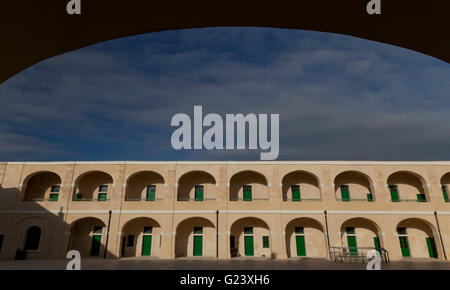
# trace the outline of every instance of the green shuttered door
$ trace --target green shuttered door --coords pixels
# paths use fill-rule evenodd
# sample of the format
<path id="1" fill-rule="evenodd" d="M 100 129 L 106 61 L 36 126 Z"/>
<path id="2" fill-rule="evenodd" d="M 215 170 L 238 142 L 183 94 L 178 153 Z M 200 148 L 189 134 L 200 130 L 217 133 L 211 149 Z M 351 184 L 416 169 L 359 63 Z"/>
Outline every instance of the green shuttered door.
<path id="1" fill-rule="evenodd" d="M 390 188 L 391 200 L 393 202 L 399 202 L 399 197 L 398 190 L 397 186 L 393 185 L 388 187 Z"/>
<path id="2" fill-rule="evenodd" d="M 305 237 L 303 236 L 296 236 L 297 255 L 298 256 L 306 256 L 306 250 L 305 241 Z"/>
<path id="3" fill-rule="evenodd" d="M 143 236 L 142 251 L 142 256 L 149 256 L 151 255 L 151 251 L 152 237 L 151 235 L 145 235 L 147 236 Z"/>
<path id="4" fill-rule="evenodd" d="M 245 252 L 245 256 L 254 256 L 254 245 L 253 236 L 244 236 Z"/>
<path id="5" fill-rule="evenodd" d="M 297 185 L 293 185 L 292 187 L 291 185 L 292 197 L 292 201 L 300 201 L 301 199 L 300 188 L 301 187 Z"/>
<path id="6" fill-rule="evenodd" d="M 342 201 L 350 201 L 350 197 L 349 188 L 347 185 L 342 185 L 341 187 L 340 185 L 341 195 Z"/>
<path id="7" fill-rule="evenodd" d="M 403 236 L 401 237 L 399 237 L 400 245 L 403 258 L 404 257 L 410 257 L 410 251 L 409 247 L 408 238 Z"/>
<path id="8" fill-rule="evenodd" d="M 95 235 L 93 236 L 92 237 L 92 242 L 90 256 L 99 256 L 100 254 L 101 237 L 103 236 L 99 235 Z"/>
<path id="9" fill-rule="evenodd" d="M 203 241 L 203 237 L 201 236 L 194 236 L 194 244 L 193 255 L 196 256 L 202 256 Z"/>
<path id="10" fill-rule="evenodd" d="M 357 254 L 357 245 L 356 236 L 347 236 L 347 240 L 350 253 L 355 254 Z"/>
<path id="11" fill-rule="evenodd" d="M 430 259 L 431 258 L 437 258 L 437 252 L 434 238 L 427 237 L 426 240 L 427 245 L 429 254 Z"/>

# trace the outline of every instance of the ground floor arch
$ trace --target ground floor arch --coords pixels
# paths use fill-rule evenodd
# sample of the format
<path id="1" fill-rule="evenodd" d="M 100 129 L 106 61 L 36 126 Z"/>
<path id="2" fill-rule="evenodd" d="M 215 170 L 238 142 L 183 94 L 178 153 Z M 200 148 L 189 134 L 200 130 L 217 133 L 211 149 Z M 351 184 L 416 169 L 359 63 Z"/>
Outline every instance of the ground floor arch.
<path id="1" fill-rule="evenodd" d="M 182 221 L 177 225 L 175 235 L 175 257 L 216 257 L 217 241 L 216 228 L 213 222 L 208 219 L 201 217 L 192 217 Z"/>
<path id="2" fill-rule="evenodd" d="M 403 258 L 428 258 L 437 259 L 442 251 L 438 238 L 434 238 L 438 236 L 434 226 L 425 220 L 417 218 L 409 218 L 400 222 L 397 226 L 398 244 Z"/>
<path id="3" fill-rule="evenodd" d="M 285 240 L 287 257 L 318 257 L 323 258 L 327 257 L 328 250 L 327 249 L 327 243 L 323 225 L 315 219 L 303 217 L 304 218 L 297 218 L 291 221 L 286 225 L 285 232 Z"/>
<path id="4" fill-rule="evenodd" d="M 120 252 L 120 257 L 130 257 L 153 256 L 159 256 L 161 245 L 161 225 L 155 220 L 148 217 L 139 217 L 131 220 L 124 224 L 122 228 Z"/>
<path id="5" fill-rule="evenodd" d="M 70 225 L 70 234 L 68 250 L 75 250 L 79 251 L 82 257 L 101 257 L 105 254 L 106 232 L 107 231 L 105 223 L 101 220 L 97 218 L 91 217 L 85 217 L 87 218 L 82 218 L 75 221 Z"/>
<path id="6" fill-rule="evenodd" d="M 343 247 L 347 247 L 349 252 L 356 254 L 359 252 L 358 248 L 374 248 L 378 249 L 382 248 L 382 241 L 380 235 L 380 229 L 376 222 L 366 218 L 356 217 L 347 220 L 343 223 L 340 230 L 341 236 L 341 242 Z"/>
<path id="7" fill-rule="evenodd" d="M 272 243 L 270 229 L 267 223 L 261 219 L 254 217 L 246 217 L 238 220 L 233 223 L 230 229 L 230 257 L 272 257 L 271 245 Z"/>

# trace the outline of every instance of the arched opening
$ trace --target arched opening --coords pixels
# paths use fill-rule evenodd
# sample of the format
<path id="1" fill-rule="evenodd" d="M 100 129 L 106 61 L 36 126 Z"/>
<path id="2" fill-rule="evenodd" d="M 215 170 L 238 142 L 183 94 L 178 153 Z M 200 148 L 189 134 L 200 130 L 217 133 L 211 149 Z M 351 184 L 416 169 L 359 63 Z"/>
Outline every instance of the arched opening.
<path id="1" fill-rule="evenodd" d="M 388 178 L 387 182 L 392 202 L 425 202 L 429 201 L 429 197 L 425 185 L 424 179 L 419 175 L 411 172 L 403 171 L 392 173 Z"/>
<path id="2" fill-rule="evenodd" d="M 160 192 L 160 188 L 165 182 L 163 176 L 155 172 L 151 171 L 141 171 L 130 176 L 127 181 L 126 191 L 125 198 L 126 201 L 139 201 L 143 200 L 148 201 L 153 201 L 163 199 L 163 197 Z"/>
<path id="3" fill-rule="evenodd" d="M 111 191 L 111 189 L 113 182 L 113 178 L 108 174 L 104 172 L 98 171 L 93 171 L 84 174 L 78 178 L 75 184 L 74 194 L 73 201 L 90 201 L 94 199 L 101 201 L 105 201 L 109 199 L 108 195 Z"/>
<path id="4" fill-rule="evenodd" d="M 24 247 L 25 251 L 37 251 L 40 249 L 41 231 L 40 227 L 36 226 L 32 226 L 27 230 L 25 240 Z"/>
<path id="5" fill-rule="evenodd" d="M 272 257 L 271 246 L 272 242 L 271 240 L 270 229 L 266 222 L 258 218 L 252 217 L 246 217 L 238 220 L 233 223 L 230 229 L 230 257 Z"/>
<path id="6" fill-rule="evenodd" d="M 366 175 L 360 172 L 354 171 L 346 171 L 337 175 L 334 180 L 335 188 L 335 192 L 336 200 L 345 202 L 352 201 L 366 201 L 370 202 L 374 201 L 374 197 L 373 192 L 371 188 L 371 182 L 370 178 Z"/>
<path id="7" fill-rule="evenodd" d="M 424 220 L 416 218 L 410 218 L 402 221 L 397 225 L 397 232 L 401 254 L 403 258 L 407 258 L 411 257 L 416 258 L 430 258 L 434 259 L 438 258 L 438 251 L 441 252 L 440 243 L 435 239 L 436 233 L 433 225 Z"/>
<path id="8" fill-rule="evenodd" d="M 69 245 L 68 250 L 76 250 L 80 252 L 81 256 L 86 257 L 101 257 L 104 253 L 105 248 L 104 245 L 106 237 L 106 226 L 104 222 L 97 218 L 87 217 L 88 218 L 83 218 L 76 221 L 71 224 L 71 229 L 70 234 Z"/>
<path id="9" fill-rule="evenodd" d="M 136 218 L 129 221 L 122 227 L 122 235 L 120 256 L 124 257 L 155 256 L 159 255 L 161 244 L 160 226 L 158 222 L 151 218 L 145 217 L 139 217 L 141 218 Z"/>
<path id="10" fill-rule="evenodd" d="M 285 231 L 285 238 L 287 254 L 288 257 L 320 257 L 322 258 L 327 257 L 327 244 L 323 225 L 318 221 L 311 218 L 297 218 L 287 223 Z"/>
<path id="11" fill-rule="evenodd" d="M 61 178 L 55 173 L 45 171 L 47 172 L 42 172 L 36 173 L 26 178 L 24 184 L 24 193 L 23 200 L 26 201 L 45 201 L 43 200 L 57 201 L 59 197 L 60 190 L 61 184 Z"/>
<path id="12" fill-rule="evenodd" d="M 304 171 L 295 171 L 285 175 L 282 180 L 282 195 L 283 201 L 312 201 L 321 199 L 321 192 L 319 182 L 316 176 L 308 172 Z"/>
<path id="13" fill-rule="evenodd" d="M 230 201 L 237 201 L 241 200 L 245 201 L 260 200 L 269 200 L 269 195 L 268 184 L 267 180 L 263 174 L 253 171 L 242 171 L 233 175 L 230 180 Z"/>
<path id="14" fill-rule="evenodd" d="M 215 226 L 209 219 L 198 217 L 192 217 L 194 218 L 189 218 L 179 223 L 176 229 L 175 254 L 175 257 L 216 257 L 216 233 Z"/>
<path id="15" fill-rule="evenodd" d="M 216 192 L 215 188 L 216 182 L 215 178 L 210 174 L 206 172 L 202 171 L 194 171 L 186 173 L 178 179 L 177 201 L 192 201 L 215 200 L 216 196 Z"/>
<path id="16" fill-rule="evenodd" d="M 442 176 L 440 181 L 443 198 L 444 201 L 446 202 L 450 202 L 449 194 L 450 178 L 450 172 L 448 173 L 447 173 Z"/>
<path id="17" fill-rule="evenodd" d="M 365 218 L 351 218 L 343 223 L 341 227 L 341 242 L 343 247 L 347 247 L 349 252 L 356 255 L 361 250 L 358 248 L 373 248 L 378 249 L 382 248 L 382 242 L 379 233 L 381 232 L 379 226 L 373 221 L 369 219 Z"/>

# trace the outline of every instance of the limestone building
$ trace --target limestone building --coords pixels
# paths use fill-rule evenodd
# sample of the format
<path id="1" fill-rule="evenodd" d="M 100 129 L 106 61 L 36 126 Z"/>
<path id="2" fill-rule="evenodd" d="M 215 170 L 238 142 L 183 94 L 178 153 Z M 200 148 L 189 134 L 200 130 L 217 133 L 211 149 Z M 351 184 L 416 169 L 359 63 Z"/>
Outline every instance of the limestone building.
<path id="1" fill-rule="evenodd" d="M 339 247 L 356 252 L 365 247 L 387 249 L 391 260 L 415 258 L 447 260 L 446 254 L 450 249 L 450 206 L 448 192 L 450 181 L 450 162 L 391 162 L 341 161 L 319 162 L 274 161 L 270 162 L 6 162 L 0 163 L 0 260 L 12 260 L 16 258 L 37 259 L 49 259 L 64 258 L 68 250 L 77 249 L 86 257 L 107 257 L 116 258 L 138 256 L 169 258 L 198 256 L 224 259 L 238 257 L 268 257 L 280 259 L 295 257 L 329 258 L 330 248 Z"/>

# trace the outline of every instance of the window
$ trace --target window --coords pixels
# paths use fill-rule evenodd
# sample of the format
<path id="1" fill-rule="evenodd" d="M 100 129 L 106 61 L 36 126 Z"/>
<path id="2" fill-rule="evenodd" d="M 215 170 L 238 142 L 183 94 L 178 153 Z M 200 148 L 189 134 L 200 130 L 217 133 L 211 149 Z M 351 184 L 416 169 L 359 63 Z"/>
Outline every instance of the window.
<path id="1" fill-rule="evenodd" d="M 230 236 L 230 249 L 234 249 L 236 248 L 235 245 L 235 236 Z"/>
<path id="2" fill-rule="evenodd" d="M 56 185 L 58 186 L 52 186 L 50 191 L 49 200 L 50 201 L 57 201 L 59 197 L 60 187 L 60 185 Z"/>
<path id="3" fill-rule="evenodd" d="M 246 186 L 243 186 L 243 200 L 246 201 L 252 201 L 252 187 L 248 185 L 244 185 Z"/>
<path id="4" fill-rule="evenodd" d="M 99 188 L 99 192 L 103 193 L 107 193 L 108 191 L 108 185 L 101 185 Z"/>
<path id="5" fill-rule="evenodd" d="M 101 226 L 94 226 L 93 231 L 94 234 L 101 234 L 102 232 L 103 227 Z"/>
<path id="6" fill-rule="evenodd" d="M 292 201 L 299 201 L 301 200 L 300 187 L 299 185 L 292 185 L 291 187 L 292 197 Z"/>
<path id="7" fill-rule="evenodd" d="M 398 227 L 400 228 L 397 228 L 397 233 L 400 235 L 407 235 L 407 231 L 406 228 L 402 227 Z"/>
<path id="8" fill-rule="evenodd" d="M 253 227 L 244 227 L 244 234 L 253 234 Z"/>
<path id="9" fill-rule="evenodd" d="M 146 202 L 147 201 L 155 201 L 156 191 L 156 185 L 151 185 L 147 186 Z"/>
<path id="10" fill-rule="evenodd" d="M 41 234 L 41 230 L 39 227 L 35 226 L 28 228 L 26 235 L 25 246 L 24 245 L 25 250 L 39 250 L 40 238 Z"/>
<path id="11" fill-rule="evenodd" d="M 82 198 L 82 194 L 81 193 L 77 193 L 75 196 L 75 200 L 81 200 Z"/>
<path id="12" fill-rule="evenodd" d="M 59 185 L 57 186 L 52 186 L 51 189 L 51 193 L 59 193 L 60 191 L 60 186 Z"/>
<path id="13" fill-rule="evenodd" d="M 194 234 L 202 234 L 203 232 L 203 228 L 201 227 L 194 227 Z"/>
<path id="14" fill-rule="evenodd" d="M 196 185 L 195 188 L 195 201 L 203 201 L 204 197 L 204 186 L 202 185 Z"/>
<path id="15" fill-rule="evenodd" d="M 302 227 L 295 227 L 295 233 L 298 234 L 304 234 L 304 228 Z"/>
<path id="16" fill-rule="evenodd" d="M 145 226 L 147 227 L 144 227 L 143 233 L 146 234 L 152 234 L 152 227 Z"/>
<path id="17" fill-rule="evenodd" d="M 355 234 L 355 228 L 353 227 L 347 227 L 346 229 L 346 233 L 349 234 Z"/>
<path id="18" fill-rule="evenodd" d="M 128 235 L 127 240 L 127 247 L 133 247 L 134 245 L 134 235 Z"/>
<path id="19" fill-rule="evenodd" d="M 442 187 L 442 191 L 444 199 L 445 202 L 449 202 L 450 201 L 449 199 L 447 186 L 443 185 Z"/>
<path id="20" fill-rule="evenodd" d="M 391 196 L 391 201 L 394 202 L 398 202 L 400 201 L 399 196 L 398 189 L 397 185 L 389 185 L 390 192 Z"/>
<path id="21" fill-rule="evenodd" d="M 269 236 L 264 236 L 262 237 L 263 239 L 263 248 L 268 248 L 270 247 L 269 242 Z"/>
<path id="22" fill-rule="evenodd" d="M 107 200 L 107 196 L 108 186 L 106 185 L 101 185 L 99 188 L 98 201 L 105 201 Z"/>
<path id="23" fill-rule="evenodd" d="M 372 193 L 368 193 L 367 196 L 367 201 L 369 202 L 373 202 L 373 197 Z"/>
<path id="24" fill-rule="evenodd" d="M 343 201 L 350 201 L 350 199 L 349 186 L 347 185 L 341 185 L 340 187 L 341 193 L 342 202 Z"/>

